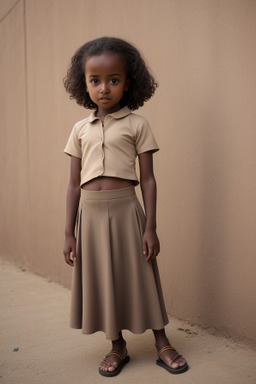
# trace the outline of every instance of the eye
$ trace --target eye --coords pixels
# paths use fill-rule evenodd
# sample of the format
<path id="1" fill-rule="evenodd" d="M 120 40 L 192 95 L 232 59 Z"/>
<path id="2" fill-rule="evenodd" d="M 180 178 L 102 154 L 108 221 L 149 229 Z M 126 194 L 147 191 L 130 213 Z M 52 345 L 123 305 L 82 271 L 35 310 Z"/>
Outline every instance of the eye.
<path id="1" fill-rule="evenodd" d="M 90 83 L 95 85 L 99 83 L 97 82 L 100 80 L 96 79 L 92 79 L 91 78 Z"/>
<path id="2" fill-rule="evenodd" d="M 112 79 L 111 80 L 111 84 L 116 85 L 119 83 L 119 79 L 118 78 L 114 78 Z"/>

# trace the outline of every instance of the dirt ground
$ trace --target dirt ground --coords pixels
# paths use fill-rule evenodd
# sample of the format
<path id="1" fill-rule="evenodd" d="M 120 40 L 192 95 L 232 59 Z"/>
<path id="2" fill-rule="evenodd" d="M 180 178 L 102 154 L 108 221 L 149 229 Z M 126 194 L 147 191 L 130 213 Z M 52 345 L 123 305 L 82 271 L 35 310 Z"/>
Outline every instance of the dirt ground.
<path id="1" fill-rule="evenodd" d="M 141 335 L 134 335 L 127 331 L 124 332 L 131 361 L 123 370 L 120 375 L 112 379 L 102 377 L 98 373 L 98 367 L 99 363 L 109 349 L 109 343 L 105 338 L 104 334 L 99 332 L 88 336 L 82 335 L 80 330 L 73 330 L 69 328 L 69 311 L 70 291 L 55 283 L 0 260 L 0 275 L 1 305 L 0 320 L 1 328 L 0 351 L 0 384 L 7 384 L 86 384 L 101 383 L 114 380 L 119 384 L 137 383 L 141 384 L 166 383 L 193 384 L 256 384 L 256 352 L 247 346 L 235 343 L 229 339 L 214 336 L 199 328 L 178 320 L 171 318 L 170 323 L 167 327 L 167 333 L 174 346 L 187 358 L 190 368 L 185 374 L 176 376 L 170 374 L 155 364 L 156 356 L 152 334 L 149 330 Z"/>

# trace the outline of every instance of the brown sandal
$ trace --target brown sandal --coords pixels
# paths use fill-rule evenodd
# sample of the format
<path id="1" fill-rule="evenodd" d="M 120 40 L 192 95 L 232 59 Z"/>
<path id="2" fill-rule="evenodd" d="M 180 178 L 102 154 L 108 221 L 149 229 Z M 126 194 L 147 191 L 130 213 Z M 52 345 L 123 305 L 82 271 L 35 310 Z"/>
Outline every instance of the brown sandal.
<path id="1" fill-rule="evenodd" d="M 120 373 L 124 366 L 126 364 L 130 361 L 130 357 L 128 355 L 124 358 L 120 352 L 116 351 L 112 351 L 108 353 L 103 361 L 108 367 L 112 366 L 113 364 L 108 361 L 107 360 L 106 358 L 111 355 L 115 355 L 119 357 L 120 358 L 120 362 L 116 369 L 113 372 L 103 371 L 99 368 L 99 372 L 102 376 L 109 377 L 117 376 Z"/>
<path id="2" fill-rule="evenodd" d="M 173 374 L 180 374 L 186 372 L 188 369 L 188 365 L 186 362 L 185 365 L 176 369 L 169 367 L 160 357 L 162 353 L 168 350 L 171 350 L 176 352 L 176 354 L 172 360 L 171 359 L 171 363 L 176 361 L 177 358 L 182 357 L 175 349 L 175 348 L 170 345 L 169 346 L 163 347 L 158 353 L 158 360 L 156 360 L 156 364 L 162 367 L 168 371 Z"/>

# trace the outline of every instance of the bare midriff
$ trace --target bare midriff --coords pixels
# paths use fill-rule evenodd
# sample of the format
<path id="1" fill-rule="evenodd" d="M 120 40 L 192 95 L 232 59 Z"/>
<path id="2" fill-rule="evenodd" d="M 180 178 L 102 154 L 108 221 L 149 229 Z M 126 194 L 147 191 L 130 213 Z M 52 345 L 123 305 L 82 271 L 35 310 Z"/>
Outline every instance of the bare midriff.
<path id="1" fill-rule="evenodd" d="M 103 176 L 105 177 L 99 177 L 92 180 L 83 185 L 82 184 L 82 189 L 86 190 L 97 191 L 105 190 L 120 189 L 127 188 L 131 186 L 134 186 L 135 184 L 134 182 L 130 180 L 122 179 L 111 177 L 107 177 Z"/>

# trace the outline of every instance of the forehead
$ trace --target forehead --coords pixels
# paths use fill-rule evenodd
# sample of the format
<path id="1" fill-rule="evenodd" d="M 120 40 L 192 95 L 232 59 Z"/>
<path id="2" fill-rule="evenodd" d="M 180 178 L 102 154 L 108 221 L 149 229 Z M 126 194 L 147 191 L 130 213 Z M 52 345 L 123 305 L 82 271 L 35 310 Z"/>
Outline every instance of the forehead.
<path id="1" fill-rule="evenodd" d="M 116 53 L 108 52 L 103 52 L 102 54 L 90 56 L 86 59 L 85 64 L 85 72 L 96 73 L 104 72 L 105 73 L 114 73 L 125 72 L 125 65 L 123 60 L 120 55 Z"/>

